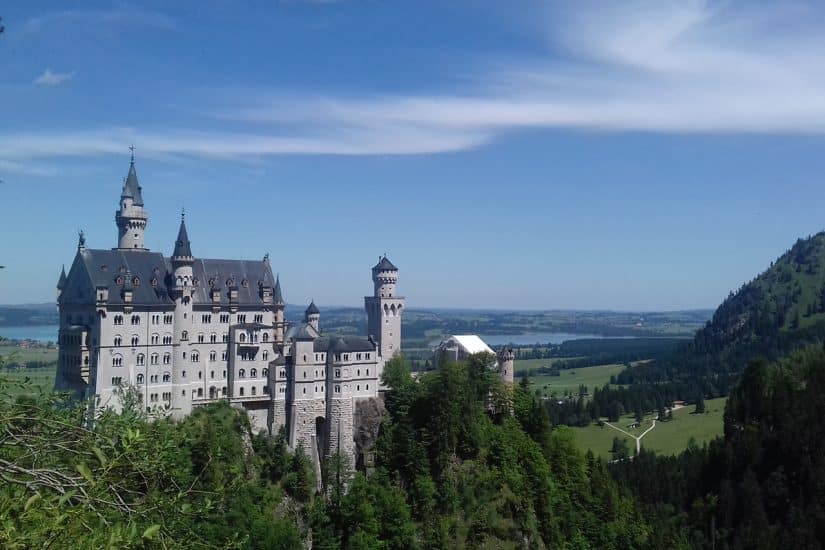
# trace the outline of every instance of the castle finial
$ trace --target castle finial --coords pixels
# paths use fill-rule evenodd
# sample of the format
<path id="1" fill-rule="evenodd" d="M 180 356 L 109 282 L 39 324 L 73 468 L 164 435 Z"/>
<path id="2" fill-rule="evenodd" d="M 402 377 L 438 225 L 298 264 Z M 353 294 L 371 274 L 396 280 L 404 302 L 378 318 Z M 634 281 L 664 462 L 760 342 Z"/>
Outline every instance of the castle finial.
<path id="1" fill-rule="evenodd" d="M 181 208 L 181 221 L 183 222 L 185 219 L 185 208 L 183 205 Z"/>
<path id="2" fill-rule="evenodd" d="M 84 232 L 81 228 L 78 233 L 78 248 L 85 248 L 85 236 Z"/>
<path id="3" fill-rule="evenodd" d="M 269 264 L 270 255 L 268 251 L 264 256 L 263 259 L 263 263 L 265 264 Z"/>
<path id="4" fill-rule="evenodd" d="M 129 149 L 131 153 L 131 164 L 133 164 L 135 163 L 135 159 L 134 152 L 135 148 L 133 144 L 132 143 L 129 147 Z"/>

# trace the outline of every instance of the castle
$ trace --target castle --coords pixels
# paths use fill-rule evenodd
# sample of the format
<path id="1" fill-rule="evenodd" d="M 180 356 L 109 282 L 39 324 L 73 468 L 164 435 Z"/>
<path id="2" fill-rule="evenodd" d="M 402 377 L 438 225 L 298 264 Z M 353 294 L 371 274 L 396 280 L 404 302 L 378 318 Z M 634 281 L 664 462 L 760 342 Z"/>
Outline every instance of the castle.
<path id="1" fill-rule="evenodd" d="M 144 235 L 149 220 L 132 157 L 115 216 L 119 242 L 114 249 L 89 249 L 81 232 L 76 254 L 68 274 L 63 269 L 57 286 L 59 314 L 59 355 L 55 389 L 98 400 L 99 407 L 121 408 L 122 387 L 134 387 L 143 406 L 182 418 L 199 406 L 223 400 L 246 411 L 254 428 L 273 434 L 286 427 L 290 447 L 302 446 L 318 464 L 321 458 L 337 452 L 353 459 L 356 451 L 353 436 L 354 412 L 358 402 L 377 397 L 384 363 L 401 350 L 401 318 L 406 300 L 396 295 L 398 270 L 385 255 L 372 269 L 373 295 L 365 297 L 369 336 L 327 336 L 320 329 L 320 312 L 313 301 L 306 310 L 303 322 L 291 326 L 284 320 L 284 302 L 279 277 L 273 275 L 268 253 L 260 260 L 231 260 L 194 257 L 183 214 L 172 254 L 169 258 L 145 248 Z"/>

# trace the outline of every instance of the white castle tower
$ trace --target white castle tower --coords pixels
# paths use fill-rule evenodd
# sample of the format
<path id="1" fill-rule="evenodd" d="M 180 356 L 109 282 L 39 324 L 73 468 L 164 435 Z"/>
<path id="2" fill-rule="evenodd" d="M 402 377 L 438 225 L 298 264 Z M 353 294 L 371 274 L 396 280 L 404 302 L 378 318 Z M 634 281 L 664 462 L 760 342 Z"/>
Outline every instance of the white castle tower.
<path id="1" fill-rule="evenodd" d="M 123 185 L 119 208 L 116 212 L 115 219 L 118 229 L 118 249 L 125 250 L 146 250 L 144 242 L 144 233 L 148 220 L 148 215 L 144 208 L 141 188 L 136 175 L 134 154 L 132 150 L 130 169 Z"/>
<path id="2" fill-rule="evenodd" d="M 365 298 L 365 307 L 368 317 L 368 333 L 379 341 L 379 350 L 384 361 L 389 360 L 400 351 L 401 341 L 401 319 L 402 311 L 405 305 L 405 298 L 395 295 L 398 276 L 398 268 L 384 255 L 372 269 L 372 277 L 374 284 L 374 294 Z"/>

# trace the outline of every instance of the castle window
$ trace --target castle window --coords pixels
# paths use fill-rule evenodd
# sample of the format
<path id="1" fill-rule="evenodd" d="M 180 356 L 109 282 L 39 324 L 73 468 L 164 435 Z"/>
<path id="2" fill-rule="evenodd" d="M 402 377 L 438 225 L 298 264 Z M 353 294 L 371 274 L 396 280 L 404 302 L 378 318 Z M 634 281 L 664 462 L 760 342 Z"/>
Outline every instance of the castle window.
<path id="1" fill-rule="evenodd" d="M 357 376 L 360 376 L 361 374 L 361 372 L 359 368 L 357 371 Z"/>
<path id="2" fill-rule="evenodd" d="M 340 385 L 335 385 L 334 388 L 335 393 L 340 393 Z"/>
<path id="3" fill-rule="evenodd" d="M 220 322 L 223 323 L 229 323 L 230 314 L 221 314 L 220 317 Z"/>
<path id="4" fill-rule="evenodd" d="M 158 281 L 157 277 L 153 277 L 150 282 L 151 286 L 155 287 L 158 285 Z"/>
<path id="5" fill-rule="evenodd" d="M 357 353 L 356 356 L 356 360 L 360 360 L 359 361 L 363 358 L 362 357 L 361 353 Z"/>
<path id="6" fill-rule="evenodd" d="M 222 373 L 222 378 L 225 379 L 226 379 L 226 374 L 227 374 L 226 370 L 223 370 Z"/>
<path id="7" fill-rule="evenodd" d="M 122 377 L 114 377 L 110 380 L 112 381 L 112 386 L 121 386 L 122 384 Z"/>
<path id="8" fill-rule="evenodd" d="M 370 353 L 366 353 L 366 360 L 369 360 L 370 358 Z"/>
<path id="9" fill-rule="evenodd" d="M 139 341 L 139 339 L 137 335 L 133 335 L 131 338 L 131 345 L 134 347 L 138 345 Z"/>
<path id="10" fill-rule="evenodd" d="M 242 387 L 240 388 L 239 389 L 239 395 L 242 396 L 244 395 L 244 388 Z"/>
<path id="11" fill-rule="evenodd" d="M 186 331 L 182 331 L 181 338 L 181 340 L 188 340 L 188 332 Z"/>
<path id="12" fill-rule="evenodd" d="M 357 385 L 356 387 L 357 391 L 360 391 L 360 385 Z"/>
<path id="13" fill-rule="evenodd" d="M 341 373 L 340 369 L 335 369 L 335 377 L 340 379 Z"/>
<path id="14" fill-rule="evenodd" d="M 253 396 L 256 395 L 256 387 L 253 386 L 251 389 L 251 393 Z"/>
<path id="15" fill-rule="evenodd" d="M 227 389 L 225 385 L 223 388 L 222 386 L 222 395 L 225 396 L 227 395 Z"/>
<path id="16" fill-rule="evenodd" d="M 245 278 L 244 278 L 241 283 L 241 284 L 243 288 L 247 288 L 249 287 L 249 283 L 247 279 Z"/>
<path id="17" fill-rule="evenodd" d="M 349 361 L 349 354 L 344 354 L 343 358 L 345 362 L 346 361 Z"/>
<path id="18" fill-rule="evenodd" d="M 170 382 L 171 378 L 171 376 L 169 372 L 167 372 L 163 374 L 163 382 Z"/>
<path id="19" fill-rule="evenodd" d="M 369 384 L 366 385 L 366 390 L 369 390 Z"/>
<path id="20" fill-rule="evenodd" d="M 123 323 L 123 316 L 121 315 L 115 315 L 114 318 L 114 325 L 122 325 Z"/>
<path id="21" fill-rule="evenodd" d="M 366 375 L 369 376 L 369 369 L 366 369 Z"/>
<path id="22" fill-rule="evenodd" d="M 257 377 L 257 369 L 253 368 L 251 369 L 250 370 L 250 377 L 255 378 Z"/>
<path id="23" fill-rule="evenodd" d="M 143 384 L 144 382 L 144 375 L 140 373 L 138 373 L 136 378 L 137 384 Z"/>
<path id="24" fill-rule="evenodd" d="M 222 333 L 222 342 L 225 343 L 228 341 L 228 336 L 225 332 L 223 335 Z"/>
<path id="25" fill-rule="evenodd" d="M 138 277 L 134 277 L 132 281 L 134 286 L 140 286 L 141 282 L 140 278 Z"/>
<path id="26" fill-rule="evenodd" d="M 203 390 L 202 388 L 198 388 L 197 392 L 197 396 L 199 397 L 203 397 Z"/>
<path id="27" fill-rule="evenodd" d="M 303 356 L 303 362 L 306 362 L 307 361 L 307 357 L 305 353 Z"/>
<path id="28" fill-rule="evenodd" d="M 222 361 L 226 361 L 227 357 L 227 352 L 225 349 L 223 352 L 222 350 L 221 359 Z"/>
<path id="29" fill-rule="evenodd" d="M 212 350 L 214 351 L 210 351 L 210 356 L 209 354 L 210 361 L 215 361 L 217 356 L 216 351 Z"/>
<path id="30" fill-rule="evenodd" d="M 164 324 L 172 324 L 173 320 L 173 315 L 171 314 L 167 314 L 165 315 L 164 316 Z"/>
<path id="31" fill-rule="evenodd" d="M 197 352 L 193 352 L 191 355 L 191 362 L 199 362 L 199 353 Z"/>
<path id="32" fill-rule="evenodd" d="M 153 383 L 157 383 L 158 379 L 158 376 L 156 375 L 150 375 L 150 382 Z"/>
<path id="33" fill-rule="evenodd" d="M 238 373 L 238 377 L 241 378 L 245 378 L 245 370 L 243 369 L 239 369 Z"/>
<path id="34" fill-rule="evenodd" d="M 263 377 L 267 377 L 268 375 L 268 368 L 263 368 L 262 371 L 262 375 Z"/>
<path id="35" fill-rule="evenodd" d="M 262 323 L 263 321 L 263 314 L 256 314 L 254 317 L 254 322 L 257 323 Z"/>
<path id="36" fill-rule="evenodd" d="M 210 336 L 210 343 L 216 343 L 217 341 L 217 335 L 213 333 Z"/>
<path id="37" fill-rule="evenodd" d="M 115 280 L 116 285 L 121 286 L 123 285 L 124 280 L 122 276 L 117 276 Z"/>
<path id="38" fill-rule="evenodd" d="M 159 335 L 157 334 L 152 334 L 151 337 L 151 341 L 150 339 L 152 345 L 158 344 L 159 340 Z"/>
<path id="39" fill-rule="evenodd" d="M 244 315 L 238 314 L 236 318 L 237 322 L 237 323 L 241 324 L 246 323 L 246 315 Z"/>
<path id="40" fill-rule="evenodd" d="M 303 378 L 305 379 L 307 378 L 307 374 L 305 370 L 303 373 Z"/>
<path id="41" fill-rule="evenodd" d="M 200 371 L 198 371 L 198 379 L 202 379 L 202 372 Z"/>
<path id="42" fill-rule="evenodd" d="M 171 356 L 169 353 L 165 353 L 163 357 L 163 364 L 165 365 L 169 365 L 171 362 Z"/>
<path id="43" fill-rule="evenodd" d="M 121 346 L 122 340 L 121 336 L 120 335 L 116 335 L 114 338 L 114 346 Z"/>
<path id="44" fill-rule="evenodd" d="M 181 374 L 182 378 L 186 378 L 186 372 L 184 369 Z"/>
<path id="45" fill-rule="evenodd" d="M 262 354 L 262 360 L 268 360 L 268 351 L 264 350 Z"/>
<path id="46" fill-rule="evenodd" d="M 214 371 L 210 371 L 210 379 L 214 379 L 215 378 Z"/>
<path id="47" fill-rule="evenodd" d="M 306 388 L 303 388 L 302 391 L 303 394 L 306 394 Z"/>
<path id="48" fill-rule="evenodd" d="M 186 393 L 185 394 L 185 390 L 182 390 L 181 392 L 181 396 L 185 397 Z"/>
<path id="49" fill-rule="evenodd" d="M 138 354 L 136 359 L 138 367 L 139 366 L 143 366 L 145 363 L 145 358 L 144 354 Z"/>
<path id="50" fill-rule="evenodd" d="M 241 333 L 239 337 L 240 342 L 245 342 L 246 340 L 246 335 L 245 333 Z"/>
<path id="51" fill-rule="evenodd" d="M 198 343 L 203 343 L 204 341 L 204 334 L 200 333 L 198 336 Z"/>
<path id="52" fill-rule="evenodd" d="M 269 335 L 268 333 L 264 333 L 262 338 L 263 342 L 268 342 L 269 340 Z"/>

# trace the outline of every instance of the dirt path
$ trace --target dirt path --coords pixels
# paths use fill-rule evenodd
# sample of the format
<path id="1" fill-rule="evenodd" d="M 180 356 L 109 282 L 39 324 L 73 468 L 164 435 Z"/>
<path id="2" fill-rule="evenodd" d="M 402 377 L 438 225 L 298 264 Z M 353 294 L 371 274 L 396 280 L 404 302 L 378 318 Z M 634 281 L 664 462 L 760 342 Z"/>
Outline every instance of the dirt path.
<path id="1" fill-rule="evenodd" d="M 648 433 L 655 428 L 656 422 L 658 416 L 657 414 L 657 418 L 652 419 L 652 425 L 646 430 L 638 436 L 634 436 L 634 435 L 606 421 L 603 422 L 610 427 L 626 435 L 635 440 L 636 444 L 636 454 L 639 455 L 640 449 L 641 439 Z"/>

